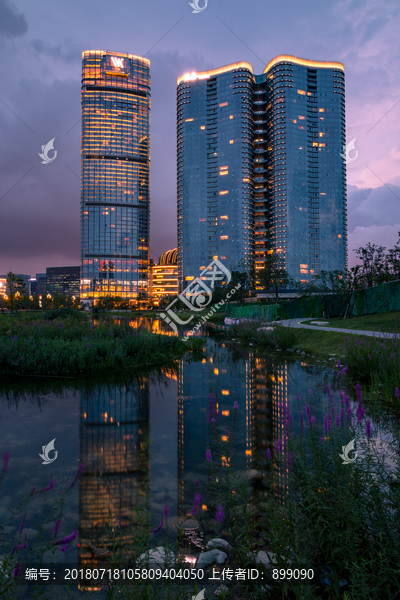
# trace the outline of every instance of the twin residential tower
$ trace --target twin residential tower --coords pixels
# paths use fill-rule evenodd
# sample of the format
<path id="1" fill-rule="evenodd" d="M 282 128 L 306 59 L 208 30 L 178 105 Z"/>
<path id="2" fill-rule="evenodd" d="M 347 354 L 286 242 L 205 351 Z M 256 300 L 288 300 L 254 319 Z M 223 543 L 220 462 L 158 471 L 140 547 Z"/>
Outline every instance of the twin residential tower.
<path id="1" fill-rule="evenodd" d="M 178 78 L 178 259 L 180 287 L 184 288 L 213 259 L 218 258 L 229 268 L 262 268 L 268 253 L 277 252 L 289 275 L 298 281 L 308 281 L 322 270 L 346 269 L 347 265 L 346 168 L 340 155 L 345 144 L 345 102 L 344 69 L 342 63 L 314 61 L 283 55 L 271 60 L 261 75 L 255 75 L 249 63 L 241 62 L 204 72 L 187 74 Z"/>
<path id="2" fill-rule="evenodd" d="M 185 74 L 177 79 L 177 137 L 178 273 L 180 291 L 217 257 L 228 268 L 261 269 L 268 253 L 277 252 L 290 276 L 299 281 L 308 281 L 323 270 L 345 269 L 347 265 L 346 167 L 340 155 L 345 144 L 345 103 L 344 70 L 342 63 L 312 61 L 282 54 L 270 61 L 261 75 L 254 74 L 251 64 L 242 62 L 203 72 Z M 125 53 L 106 51 L 84 51 L 82 72 L 81 221 L 81 299 L 98 299 L 109 295 L 122 297 L 135 302 L 149 295 L 150 161 L 150 64 L 147 59 Z"/>

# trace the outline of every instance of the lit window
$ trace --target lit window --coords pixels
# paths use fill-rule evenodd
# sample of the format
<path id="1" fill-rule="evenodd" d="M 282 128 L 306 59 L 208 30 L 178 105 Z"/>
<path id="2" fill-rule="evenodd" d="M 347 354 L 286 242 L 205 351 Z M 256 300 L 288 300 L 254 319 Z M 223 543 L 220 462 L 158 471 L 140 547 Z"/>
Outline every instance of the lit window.
<path id="1" fill-rule="evenodd" d="M 252 451 L 250 450 L 246 450 L 245 453 L 247 456 L 251 456 L 252 455 Z"/>
<path id="2" fill-rule="evenodd" d="M 311 92 L 307 92 L 307 95 L 310 96 L 313 94 Z"/>
<path id="3" fill-rule="evenodd" d="M 338 234 L 338 238 L 341 238 L 343 236 L 340 234 Z"/>
<path id="4" fill-rule="evenodd" d="M 223 195 L 228 194 L 228 191 L 221 191 L 220 190 L 219 195 Z"/>
<path id="5" fill-rule="evenodd" d="M 319 112 L 324 112 L 325 109 L 323 108 L 319 108 Z"/>
<path id="6" fill-rule="evenodd" d="M 219 375 L 219 371 L 218 368 L 214 368 L 214 373 L 215 375 Z"/>
<path id="7" fill-rule="evenodd" d="M 303 268 L 308 268 L 308 264 L 300 264 L 300 267 Z"/>
<path id="8" fill-rule="evenodd" d="M 293 119 L 293 123 L 297 123 L 297 119 Z"/>
<path id="9" fill-rule="evenodd" d="M 312 146 L 314 147 L 318 147 L 318 143 L 317 142 L 313 142 Z"/>
<path id="10" fill-rule="evenodd" d="M 300 95 L 304 95 L 307 93 L 303 90 L 297 90 L 298 94 Z"/>
<path id="11" fill-rule="evenodd" d="M 305 120 L 305 116 L 303 116 L 299 115 L 299 119 L 301 120 Z"/>
<path id="12" fill-rule="evenodd" d="M 233 115 L 229 115 L 231 116 L 228 118 L 233 119 Z"/>
<path id="13" fill-rule="evenodd" d="M 224 215 L 224 216 L 219 217 L 222 219 L 228 219 L 228 216 Z"/>
<path id="14" fill-rule="evenodd" d="M 326 193 L 322 193 L 321 191 L 320 195 L 326 195 Z"/>
<path id="15" fill-rule="evenodd" d="M 326 134 L 323 132 L 319 132 L 319 137 L 324 137 L 322 136 Z"/>
<path id="16" fill-rule="evenodd" d="M 300 273 L 307 274 L 308 272 L 308 270 L 306 269 L 300 269 Z"/>
<path id="17" fill-rule="evenodd" d="M 222 390 L 222 395 L 228 396 L 229 394 L 229 390 Z"/>
<path id="18" fill-rule="evenodd" d="M 214 260 L 218 259 L 218 255 L 214 255 L 216 256 L 213 256 L 213 260 Z"/>
<path id="19" fill-rule="evenodd" d="M 190 122 L 194 120 L 193 118 L 188 118 L 190 119 L 186 119 L 185 122 Z"/>
<path id="20" fill-rule="evenodd" d="M 194 277 L 192 276 L 186 276 L 185 279 L 186 281 L 190 281 L 194 279 Z"/>
<path id="21" fill-rule="evenodd" d="M 224 240 L 228 239 L 228 236 L 226 235 L 220 237 L 221 240 Z"/>
<path id="22" fill-rule="evenodd" d="M 325 147 L 325 143 L 320 143 L 319 146 L 321 147 Z"/>
<path id="23" fill-rule="evenodd" d="M 221 103 L 220 102 L 219 107 L 223 107 L 228 105 L 228 102 L 223 102 L 225 103 Z"/>
<path id="24" fill-rule="evenodd" d="M 229 143 L 232 144 L 234 143 L 234 140 L 230 140 Z"/>
<path id="25" fill-rule="evenodd" d="M 205 130 L 205 126 L 201 126 L 200 128 L 201 130 Z"/>

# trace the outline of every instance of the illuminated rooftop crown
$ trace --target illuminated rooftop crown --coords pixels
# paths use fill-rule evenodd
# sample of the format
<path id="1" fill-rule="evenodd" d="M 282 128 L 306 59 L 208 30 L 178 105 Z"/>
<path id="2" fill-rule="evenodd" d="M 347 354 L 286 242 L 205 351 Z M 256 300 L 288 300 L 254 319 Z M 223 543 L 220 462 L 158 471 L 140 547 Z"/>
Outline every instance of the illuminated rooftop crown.
<path id="1" fill-rule="evenodd" d="M 177 248 L 166 251 L 164 254 L 162 254 L 159 261 L 159 265 L 176 265 L 177 263 Z"/>

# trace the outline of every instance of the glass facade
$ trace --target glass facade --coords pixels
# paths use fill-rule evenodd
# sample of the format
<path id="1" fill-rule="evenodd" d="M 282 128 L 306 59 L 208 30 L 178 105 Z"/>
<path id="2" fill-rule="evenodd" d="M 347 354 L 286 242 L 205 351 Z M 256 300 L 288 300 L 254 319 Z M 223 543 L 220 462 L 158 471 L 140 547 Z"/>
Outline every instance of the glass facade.
<path id="1" fill-rule="evenodd" d="M 80 266 L 73 266 L 71 267 L 62 267 L 46 268 L 46 291 L 52 295 L 67 295 L 79 297 L 80 291 Z"/>
<path id="2" fill-rule="evenodd" d="M 94 299 L 110 295 L 134 300 L 148 295 L 150 203 L 149 179 L 150 169 L 150 64 L 147 59 L 123 53 L 104 51 L 84 51 L 83 55 L 82 88 L 81 197 L 81 297 Z"/>
<path id="3" fill-rule="evenodd" d="M 251 267 L 254 258 L 252 169 L 253 149 L 252 95 L 253 79 L 251 64 L 245 63 L 236 63 L 226 67 L 201 74 L 194 74 L 180 78 L 178 84 L 178 270 L 181 289 L 197 276 L 216 257 L 229 269 L 240 266 Z"/>
<path id="4" fill-rule="evenodd" d="M 249 63 L 238 63 L 206 72 L 186 74 L 178 79 L 178 267 L 181 287 L 216 255 L 229 267 L 241 264 L 262 268 L 267 252 L 278 252 L 290 276 L 299 281 L 308 281 L 323 270 L 345 269 L 347 265 L 347 218 L 346 167 L 340 155 L 345 144 L 345 103 L 344 70 L 342 63 L 314 61 L 282 55 L 272 60 L 261 75 L 254 75 Z"/>

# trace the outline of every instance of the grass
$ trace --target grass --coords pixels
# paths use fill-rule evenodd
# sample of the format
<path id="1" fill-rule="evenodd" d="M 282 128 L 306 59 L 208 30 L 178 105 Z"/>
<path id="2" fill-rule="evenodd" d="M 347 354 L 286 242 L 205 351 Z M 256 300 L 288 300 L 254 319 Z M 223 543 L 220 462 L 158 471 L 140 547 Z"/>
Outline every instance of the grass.
<path id="1" fill-rule="evenodd" d="M 326 327 L 332 327 L 346 329 L 350 329 L 391 333 L 394 332 L 400 332 L 400 312 L 396 311 L 396 312 L 385 313 L 381 314 L 365 315 L 357 317 L 351 317 L 347 319 L 337 318 L 328 319 L 329 323 Z M 308 325 L 311 321 L 322 321 L 326 319 L 314 318 L 316 319 L 307 319 L 301 322 Z"/>
<path id="2" fill-rule="evenodd" d="M 201 353 L 205 341 L 195 337 L 185 343 L 179 337 L 153 334 L 141 329 L 135 329 L 129 326 L 128 320 L 118 324 L 102 321 L 96 324 L 85 318 L 81 319 L 70 318 L 49 320 L 39 319 L 30 321 L 10 317 L 0 320 L 0 375 L 72 375 L 111 370 L 121 370 L 143 365 L 156 365 L 181 358 L 188 352 Z"/>

